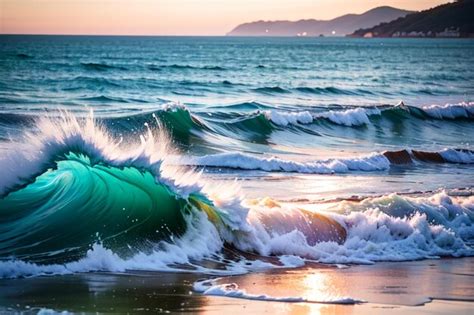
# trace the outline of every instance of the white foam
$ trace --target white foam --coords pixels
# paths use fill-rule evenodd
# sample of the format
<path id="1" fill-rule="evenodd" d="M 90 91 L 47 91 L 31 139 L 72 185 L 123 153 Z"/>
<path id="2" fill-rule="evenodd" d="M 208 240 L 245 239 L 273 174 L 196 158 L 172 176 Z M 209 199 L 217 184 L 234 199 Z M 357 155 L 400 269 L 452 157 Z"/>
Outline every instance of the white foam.
<path id="1" fill-rule="evenodd" d="M 66 311 L 59 311 L 51 309 L 46 308 L 42 308 L 38 310 L 37 315 L 64 315 L 73 314 L 72 312 Z"/>
<path id="2" fill-rule="evenodd" d="M 353 108 L 355 109 L 337 110 L 339 111 L 332 110 L 325 112 L 317 113 L 313 115 L 309 111 L 295 112 L 285 112 L 273 110 L 265 111 L 264 113 L 266 118 L 275 124 L 280 126 L 284 126 L 302 124 L 311 124 L 315 119 L 319 119 L 321 118 L 326 119 L 336 124 L 346 126 L 360 126 L 366 124 L 370 124 L 369 116 L 374 115 L 380 115 L 381 111 L 377 108 Z"/>
<path id="3" fill-rule="evenodd" d="M 265 294 L 257 295 L 248 293 L 243 289 L 239 289 L 239 287 L 236 283 L 224 284 L 217 284 L 218 279 L 214 279 L 210 280 L 205 280 L 194 282 L 193 287 L 194 291 L 211 296 L 218 296 L 244 299 L 251 300 L 294 303 L 300 302 L 328 304 L 356 304 L 365 302 L 366 301 L 354 299 L 349 297 L 337 297 L 320 300 L 312 300 L 302 297 L 275 297 Z"/>
<path id="4" fill-rule="evenodd" d="M 473 164 L 474 162 L 474 152 L 466 150 L 445 149 L 439 152 L 443 159 L 447 161 L 447 162 L 456 163 L 469 164 Z"/>
<path id="5" fill-rule="evenodd" d="M 390 162 L 384 155 L 377 153 L 357 158 L 320 160 L 322 161 L 299 162 L 272 157 L 257 156 L 237 152 L 233 153 L 225 153 L 209 155 L 198 157 L 183 158 L 179 163 L 187 165 L 233 168 L 238 169 L 252 170 L 292 172 L 316 174 L 346 173 L 350 171 L 378 171 L 387 170 L 390 166 Z"/>
<path id="6" fill-rule="evenodd" d="M 474 102 L 461 102 L 463 103 L 452 104 L 423 106 L 422 108 L 425 113 L 434 118 L 441 119 L 448 119 L 465 118 L 474 117 Z"/>
<path id="7" fill-rule="evenodd" d="M 317 118 L 325 118 L 336 124 L 340 125 L 349 126 L 357 126 L 366 125 L 370 124 L 369 117 L 371 115 L 380 115 L 380 110 L 376 108 L 372 108 L 368 109 L 364 108 L 354 108 L 356 109 L 351 109 L 339 111 L 334 111 L 324 112 L 316 115 Z"/>
<path id="8" fill-rule="evenodd" d="M 177 102 L 169 102 L 165 104 L 161 106 L 161 108 L 166 111 L 173 111 L 173 112 L 178 110 L 182 110 L 189 111 L 186 106 L 181 103 Z"/>
<path id="9" fill-rule="evenodd" d="M 371 264 L 377 261 L 402 261 L 450 256 L 457 257 L 474 255 L 474 249 L 464 242 L 474 236 L 474 226 L 471 219 L 474 208 L 474 197 L 450 197 L 444 191 L 429 197 L 404 197 L 394 194 L 377 198 L 369 198 L 360 203 L 352 202 L 340 202 L 328 215 L 347 229 L 347 240 L 341 244 L 334 242 L 321 242 L 312 246 L 308 244 L 304 229 L 286 231 L 278 226 L 274 227 L 266 225 L 260 218 L 263 213 L 270 215 L 274 211 L 281 213 L 287 213 L 281 223 L 297 227 L 300 214 L 294 210 L 286 211 L 285 206 L 271 203 L 271 209 L 267 203 L 261 203 L 251 206 L 248 219 L 254 229 L 252 233 L 241 235 L 233 242 L 239 249 L 256 251 L 262 255 L 292 255 L 316 260 L 323 263 L 340 264 L 354 263 L 359 264 Z"/>
<path id="10" fill-rule="evenodd" d="M 356 126 L 369 125 L 370 121 L 369 117 L 375 115 L 381 115 L 382 111 L 392 109 L 398 107 L 404 108 L 405 104 L 401 103 L 395 107 L 389 107 L 382 110 L 376 107 L 362 107 L 347 109 L 325 111 L 313 114 L 307 111 L 297 112 L 286 112 L 273 110 L 265 111 L 264 113 L 267 119 L 280 126 L 284 126 L 302 124 L 309 124 L 318 119 L 326 119 L 335 124 L 345 126 L 352 127 Z M 432 105 L 422 106 L 421 109 L 428 115 L 434 118 L 439 119 L 474 118 L 474 102 L 462 102 L 456 104 Z"/>
<path id="11" fill-rule="evenodd" d="M 286 267 L 297 267 L 304 266 L 305 264 L 305 260 L 300 257 L 292 255 L 283 255 L 279 257 L 280 262 Z"/>
<path id="12" fill-rule="evenodd" d="M 277 125 L 282 126 L 286 126 L 290 124 L 294 125 L 299 124 L 308 124 L 313 122 L 313 117 L 308 111 L 298 112 L 283 112 L 272 110 L 267 111 L 263 111 L 266 118 Z"/>

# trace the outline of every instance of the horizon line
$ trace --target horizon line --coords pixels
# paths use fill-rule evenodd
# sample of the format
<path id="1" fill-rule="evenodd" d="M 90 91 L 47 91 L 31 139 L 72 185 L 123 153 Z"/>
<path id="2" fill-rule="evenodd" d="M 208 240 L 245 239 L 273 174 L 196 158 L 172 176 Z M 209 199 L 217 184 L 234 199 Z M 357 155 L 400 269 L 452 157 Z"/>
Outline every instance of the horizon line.
<path id="1" fill-rule="evenodd" d="M 293 35 L 294 36 L 288 35 L 261 36 L 255 35 L 229 35 L 225 34 L 221 35 L 212 35 L 192 34 L 188 35 L 178 34 L 71 34 L 63 33 L 59 34 L 53 33 L 0 33 L 0 36 L 95 36 L 99 37 L 101 36 L 118 37 L 122 36 L 135 37 L 254 37 L 263 38 L 282 37 L 286 37 L 290 38 L 294 37 L 299 38 L 320 38 L 320 36 L 302 36 L 304 37 Z M 326 38 L 335 38 L 348 37 L 344 35 L 332 35 L 330 36 L 323 36 Z"/>

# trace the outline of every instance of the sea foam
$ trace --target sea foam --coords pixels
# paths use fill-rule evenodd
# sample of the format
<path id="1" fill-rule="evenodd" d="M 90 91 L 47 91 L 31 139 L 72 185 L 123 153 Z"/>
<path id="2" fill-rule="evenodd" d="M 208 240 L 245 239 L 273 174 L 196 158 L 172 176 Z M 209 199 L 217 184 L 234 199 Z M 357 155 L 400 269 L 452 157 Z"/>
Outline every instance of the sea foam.
<path id="1" fill-rule="evenodd" d="M 313 300 L 302 297 L 276 297 L 264 294 L 259 295 L 247 293 L 245 289 L 240 289 L 236 283 L 228 283 L 220 284 L 216 283 L 221 279 L 212 279 L 210 280 L 206 280 L 196 281 L 193 285 L 194 291 L 201 293 L 204 295 L 217 296 L 263 301 L 292 303 L 299 302 L 311 303 L 330 304 L 353 304 L 364 303 L 365 301 L 356 299 L 349 297 L 335 297 L 322 300 Z"/>
<path id="2" fill-rule="evenodd" d="M 283 126 L 301 124 L 309 124 L 318 119 L 325 119 L 335 124 L 345 126 L 359 126 L 367 124 L 370 124 L 369 117 L 371 115 L 380 115 L 381 111 L 376 108 L 353 108 L 355 109 L 337 110 L 333 110 L 311 114 L 309 111 L 295 112 L 287 112 L 272 110 L 265 111 L 264 113 L 268 120 L 279 126 Z"/>
<path id="3" fill-rule="evenodd" d="M 250 170 L 275 171 L 319 174 L 346 173 L 350 171 L 377 171 L 386 170 L 390 167 L 390 163 L 386 157 L 381 154 L 375 153 L 367 156 L 343 159 L 334 159 L 317 161 L 303 162 L 299 162 L 273 157 L 258 156 L 235 152 L 236 153 L 225 153 L 196 157 L 184 158 L 181 163 L 189 165 L 216 167 L 221 167 Z"/>
<path id="4" fill-rule="evenodd" d="M 463 103 L 452 104 L 423 106 L 422 108 L 425 113 L 434 118 L 439 119 L 448 119 L 465 118 L 469 118 L 474 116 L 474 102 L 461 102 Z"/>

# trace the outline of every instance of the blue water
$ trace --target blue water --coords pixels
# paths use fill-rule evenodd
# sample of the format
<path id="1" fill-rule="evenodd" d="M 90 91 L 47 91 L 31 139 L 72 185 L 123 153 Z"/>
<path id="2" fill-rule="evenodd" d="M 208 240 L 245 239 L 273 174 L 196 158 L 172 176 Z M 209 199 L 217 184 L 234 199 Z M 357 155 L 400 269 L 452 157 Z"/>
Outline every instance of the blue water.
<path id="1" fill-rule="evenodd" d="M 167 270 L 209 271 L 202 259 L 212 257 L 220 269 L 211 273 L 253 271 L 251 263 L 244 266 L 245 256 L 239 256 L 230 263 L 221 254 L 229 248 L 263 255 L 294 255 L 329 263 L 369 263 L 382 260 L 408 260 L 442 256 L 473 256 L 474 121 L 474 41 L 454 39 L 245 38 L 166 37 L 0 36 L 0 259 L 14 265 L 0 265 L 0 277 L 97 270 L 126 271 L 130 269 Z M 17 259 L 54 265 L 32 270 Z M 105 260 L 111 263 L 98 269 L 96 262 Z"/>
<path id="2" fill-rule="evenodd" d="M 275 38 L 114 37 L 23 36 L 1 36 L 0 41 L 1 83 L 2 110 L 22 108 L 35 109 L 60 105 L 73 107 L 92 106 L 103 110 L 107 107 L 126 109 L 155 105 L 167 101 L 181 101 L 191 106 L 215 104 L 222 105 L 252 100 L 277 106 L 326 105 L 332 104 L 347 105 L 394 104 L 402 99 L 409 104 L 425 104 L 446 99 L 459 100 L 471 99 L 474 92 L 473 79 L 474 44 L 471 40 L 415 39 L 359 39 L 327 38 L 321 39 Z"/>

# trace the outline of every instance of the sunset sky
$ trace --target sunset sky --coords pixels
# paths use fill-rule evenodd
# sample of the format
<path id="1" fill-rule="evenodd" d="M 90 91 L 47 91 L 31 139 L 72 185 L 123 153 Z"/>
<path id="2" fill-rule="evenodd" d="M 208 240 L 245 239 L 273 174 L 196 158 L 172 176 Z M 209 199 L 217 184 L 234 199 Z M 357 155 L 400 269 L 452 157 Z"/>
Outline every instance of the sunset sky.
<path id="1" fill-rule="evenodd" d="M 433 0 L 270 0 L 0 0 L 0 34 L 64 34 L 157 35 L 223 35 L 238 24 L 262 19 L 267 20 L 330 19 L 348 13 L 361 13 L 377 6 L 388 5 L 404 9 L 419 10 L 428 8 L 450 1 Z"/>

